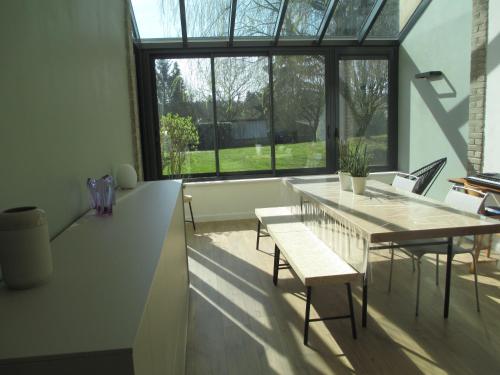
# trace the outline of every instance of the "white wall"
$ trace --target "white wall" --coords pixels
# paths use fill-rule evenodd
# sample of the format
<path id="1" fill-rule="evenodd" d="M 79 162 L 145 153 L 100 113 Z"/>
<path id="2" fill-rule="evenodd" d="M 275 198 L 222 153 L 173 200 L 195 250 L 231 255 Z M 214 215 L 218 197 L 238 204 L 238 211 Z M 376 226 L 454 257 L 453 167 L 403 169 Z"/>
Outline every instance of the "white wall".
<path id="1" fill-rule="evenodd" d="M 255 218 L 254 212 L 255 208 L 270 207 L 280 206 L 290 204 L 291 201 L 299 199 L 296 195 L 292 194 L 280 178 L 269 178 L 265 179 L 234 180 L 209 182 L 195 182 L 185 184 L 185 193 L 193 196 L 192 204 L 195 221 L 199 222 L 233 220 L 248 219 Z M 391 183 L 394 177 L 394 172 L 370 173 L 371 178 L 387 183 Z M 187 204 L 185 208 L 186 217 L 189 217 L 189 210 Z"/>
<path id="2" fill-rule="evenodd" d="M 451 177 L 461 177 L 466 175 L 469 107 L 472 1 L 440 0 L 431 2 L 424 13 L 400 46 L 399 55 L 398 168 L 403 171 L 412 171 L 434 160 L 444 157 L 448 157 L 448 162 L 429 192 L 430 197 L 443 200 L 451 184 L 446 180 Z M 415 79 L 415 73 L 437 70 L 444 72 L 444 78 L 437 80 Z"/>
<path id="3" fill-rule="evenodd" d="M 500 149 L 499 145 L 500 141 L 500 21 L 500 0 L 493 1 L 489 0 L 489 7 L 488 42 L 486 67 L 487 71 L 487 78 L 486 101 L 485 118 L 484 163 L 483 170 L 486 172 L 495 172 L 500 173 Z"/>
<path id="4" fill-rule="evenodd" d="M 87 177 L 99 177 L 112 172 L 113 167 L 122 163 L 133 163 L 133 154 L 127 64 L 127 40 L 126 19 L 129 15 L 126 0 L 0 0 L 0 110 L 0 210 L 18 206 L 38 206 L 47 211 L 50 232 L 53 236 L 89 208 L 85 183 Z"/>

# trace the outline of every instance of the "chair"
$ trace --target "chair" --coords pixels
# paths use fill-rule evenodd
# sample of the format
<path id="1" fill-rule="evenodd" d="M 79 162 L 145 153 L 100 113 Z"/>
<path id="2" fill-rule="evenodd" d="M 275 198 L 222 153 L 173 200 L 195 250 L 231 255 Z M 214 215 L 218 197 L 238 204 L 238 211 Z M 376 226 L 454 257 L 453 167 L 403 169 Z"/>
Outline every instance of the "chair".
<path id="1" fill-rule="evenodd" d="M 487 195 L 481 192 L 469 188 L 465 188 L 455 185 L 449 191 L 445 199 L 446 204 L 456 209 L 471 213 L 476 214 L 481 210 Z M 426 254 L 436 254 L 436 285 L 439 285 L 439 254 L 447 255 L 447 247 L 442 245 L 435 245 L 424 247 L 407 247 L 403 250 L 413 258 L 417 258 L 417 286 L 416 309 L 416 317 L 419 313 L 419 302 L 421 270 L 421 258 Z M 468 253 L 473 257 L 474 271 L 474 277 L 477 311 L 480 312 L 478 289 L 476 259 L 474 252 L 476 247 L 469 248 L 461 246 L 462 238 L 454 244 L 452 257 L 458 254 Z M 394 249 L 391 249 L 390 273 L 389 280 L 389 292 L 391 289 L 393 263 L 394 257 Z M 411 241 L 406 243 L 411 245 Z M 404 242 L 400 245 L 404 247 Z M 473 190 L 474 195 L 470 194 Z"/>
<path id="2" fill-rule="evenodd" d="M 447 160 L 446 157 L 437 160 L 414 171 L 410 174 L 419 178 L 418 183 L 417 183 L 413 192 L 420 195 L 426 195 L 435 180 L 439 174 L 446 164 Z"/>
<path id="3" fill-rule="evenodd" d="M 183 198 L 184 203 L 188 203 L 190 212 L 191 220 L 185 220 L 185 222 L 189 222 L 192 223 L 193 229 L 195 232 L 196 230 L 195 222 L 192 209 L 192 196 L 184 193 Z"/>
<path id="4" fill-rule="evenodd" d="M 398 172 L 394 179 L 392 183 L 392 186 L 399 189 L 410 192 L 414 192 L 415 188 L 417 185 L 419 181 L 419 177 L 413 175 L 400 172 Z"/>
<path id="5" fill-rule="evenodd" d="M 392 183 L 392 186 L 398 189 L 409 192 L 414 192 L 416 186 L 419 180 L 419 177 L 401 172 L 397 172 L 397 173 Z M 413 271 L 415 271 L 415 265 L 413 256 L 402 249 L 399 249 L 412 258 L 412 263 Z M 391 292 L 392 278 L 392 267 L 389 277 L 389 287 L 388 291 Z M 391 250 L 391 261 L 393 260 L 394 250 Z"/>

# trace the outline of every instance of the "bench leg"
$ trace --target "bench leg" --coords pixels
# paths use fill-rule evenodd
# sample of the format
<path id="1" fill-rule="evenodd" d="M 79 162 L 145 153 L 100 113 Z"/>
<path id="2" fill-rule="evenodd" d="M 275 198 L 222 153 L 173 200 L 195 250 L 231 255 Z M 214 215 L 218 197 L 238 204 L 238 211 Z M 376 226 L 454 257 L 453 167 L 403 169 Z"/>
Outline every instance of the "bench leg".
<path id="1" fill-rule="evenodd" d="M 191 202 L 189 202 L 189 207 L 191 218 L 193 229 L 195 231 L 196 231 L 195 220 L 193 214 Z"/>
<path id="2" fill-rule="evenodd" d="M 280 257 L 280 250 L 276 244 L 275 246 L 274 261 L 273 278 L 273 282 L 276 287 L 278 280 L 279 265 Z"/>
<path id="3" fill-rule="evenodd" d="M 350 283 L 346 283 L 348 300 L 349 304 L 350 314 L 351 325 L 353 338 L 355 339 L 357 338 L 356 329 L 355 317 L 354 313 L 352 295 L 351 287 Z"/>
<path id="4" fill-rule="evenodd" d="M 312 288 L 307 286 L 306 293 L 307 294 L 306 301 L 305 319 L 304 324 L 304 345 L 308 346 L 308 334 L 309 330 L 310 314 L 310 309 L 312 293 Z"/>
<path id="5" fill-rule="evenodd" d="M 365 327 L 367 326 L 367 318 L 368 288 L 368 275 L 365 274 L 363 278 L 363 282 L 362 303 L 362 326 Z"/>
<path id="6" fill-rule="evenodd" d="M 256 246 L 256 250 L 259 250 L 259 244 L 260 236 L 261 224 L 260 220 L 258 220 L 257 227 L 257 233 Z"/>

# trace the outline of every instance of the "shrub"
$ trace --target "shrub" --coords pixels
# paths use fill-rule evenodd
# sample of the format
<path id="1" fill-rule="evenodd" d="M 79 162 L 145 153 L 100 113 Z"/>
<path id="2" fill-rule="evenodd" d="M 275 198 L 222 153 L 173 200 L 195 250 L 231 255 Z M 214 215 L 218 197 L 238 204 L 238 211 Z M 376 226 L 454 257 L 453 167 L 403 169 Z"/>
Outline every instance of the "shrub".
<path id="1" fill-rule="evenodd" d="M 182 177 L 182 168 L 185 162 L 188 151 L 196 150 L 199 143 L 199 137 L 198 132 L 191 118 L 192 117 L 183 117 L 177 114 L 168 113 L 160 118 L 160 140 L 162 147 L 162 161 L 168 172 L 173 177 Z"/>

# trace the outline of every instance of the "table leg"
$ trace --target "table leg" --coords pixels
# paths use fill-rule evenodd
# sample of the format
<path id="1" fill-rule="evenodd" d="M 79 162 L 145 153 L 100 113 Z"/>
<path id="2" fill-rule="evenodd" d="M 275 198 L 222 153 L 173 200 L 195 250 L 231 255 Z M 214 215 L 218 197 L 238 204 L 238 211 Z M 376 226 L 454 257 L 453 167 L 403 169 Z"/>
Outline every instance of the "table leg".
<path id="1" fill-rule="evenodd" d="M 363 278 L 362 307 L 362 326 L 366 328 L 367 322 L 367 308 L 368 288 L 368 276 L 366 273 Z"/>
<path id="2" fill-rule="evenodd" d="M 449 310 L 450 291 L 451 283 L 451 271 L 453 256 L 452 258 L 453 244 L 453 238 L 449 236 L 448 241 L 447 251 L 446 274 L 445 294 L 444 309 L 444 319 L 448 318 Z"/>

